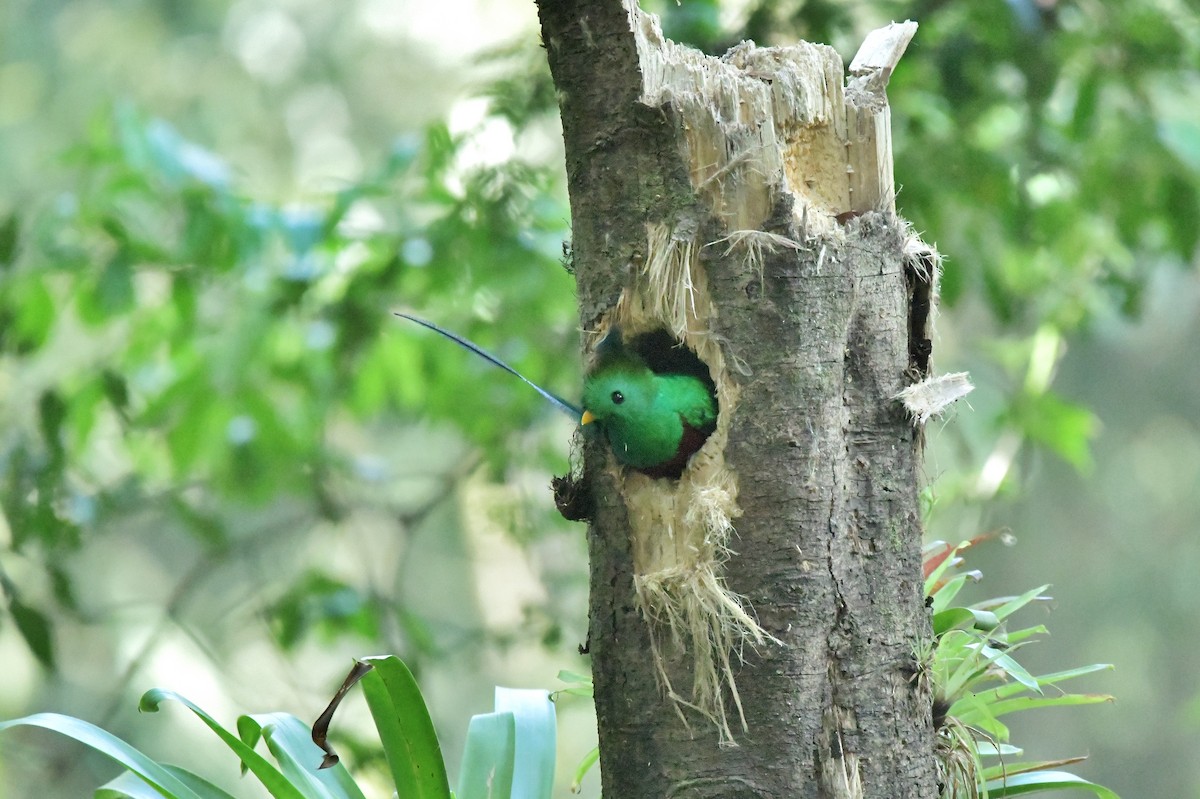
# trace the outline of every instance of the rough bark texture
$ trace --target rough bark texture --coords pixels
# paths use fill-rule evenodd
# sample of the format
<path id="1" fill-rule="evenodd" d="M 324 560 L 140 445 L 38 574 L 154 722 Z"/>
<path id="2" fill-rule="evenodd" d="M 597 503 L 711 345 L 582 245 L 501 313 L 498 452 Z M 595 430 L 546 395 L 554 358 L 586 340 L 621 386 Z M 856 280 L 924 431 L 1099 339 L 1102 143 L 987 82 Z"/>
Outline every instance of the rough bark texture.
<path id="1" fill-rule="evenodd" d="M 573 245 L 583 327 L 593 330 L 647 260 L 647 224 L 660 224 L 710 245 L 746 229 L 773 234 L 777 247 L 706 246 L 698 250 L 714 312 L 707 321 L 741 394 L 730 423 L 725 459 L 736 475 L 742 514 L 725 572 L 731 589 L 749 600 L 763 628 L 783 643 L 746 651 L 736 676 L 748 726 L 735 747 L 719 746 L 717 731 L 664 697 L 650 656 L 651 635 L 635 594 L 629 513 L 606 453 L 593 444 L 585 455 L 585 478 L 595 503 L 589 534 L 591 565 L 591 635 L 604 795 L 613 798 L 933 797 L 937 794 L 929 696 L 915 678 L 915 651 L 930 634 L 920 586 L 919 433 L 894 396 L 928 367 L 927 319 L 930 282 L 906 256 L 912 242 L 892 210 L 890 143 L 882 87 L 903 45 L 882 66 L 865 63 L 843 98 L 839 64 L 834 100 L 836 122 L 781 133 L 780 177 L 765 174 L 754 192 L 722 191 L 721 180 L 747 164 L 727 143 L 714 147 L 713 172 L 704 175 L 698 119 L 669 91 L 659 103 L 647 102 L 653 36 L 636 35 L 640 14 L 620 0 L 539 0 L 544 44 L 560 95 L 573 219 Z M 771 89 L 773 51 L 746 48 L 734 59 L 737 80 Z M 730 129 L 755 135 L 757 120 L 726 116 Z M 668 670 L 687 673 L 687 650 L 674 650 Z M 846 173 L 854 163 L 871 164 L 879 179 Z M 768 170 L 753 152 L 747 179 Z M 701 69 L 731 69 L 728 63 L 696 60 Z M 831 54 L 813 51 L 814 64 Z"/>

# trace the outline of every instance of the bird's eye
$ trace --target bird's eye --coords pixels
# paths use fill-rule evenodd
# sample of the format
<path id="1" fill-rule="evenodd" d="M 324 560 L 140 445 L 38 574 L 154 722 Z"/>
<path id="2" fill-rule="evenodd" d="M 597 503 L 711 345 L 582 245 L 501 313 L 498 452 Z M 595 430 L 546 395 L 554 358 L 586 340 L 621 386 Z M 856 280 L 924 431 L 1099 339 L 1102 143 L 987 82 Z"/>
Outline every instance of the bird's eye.
<path id="1" fill-rule="evenodd" d="M 623 394 L 619 391 L 614 391 L 611 395 L 611 401 L 615 404 L 620 404 L 624 402 L 625 398 Z"/>

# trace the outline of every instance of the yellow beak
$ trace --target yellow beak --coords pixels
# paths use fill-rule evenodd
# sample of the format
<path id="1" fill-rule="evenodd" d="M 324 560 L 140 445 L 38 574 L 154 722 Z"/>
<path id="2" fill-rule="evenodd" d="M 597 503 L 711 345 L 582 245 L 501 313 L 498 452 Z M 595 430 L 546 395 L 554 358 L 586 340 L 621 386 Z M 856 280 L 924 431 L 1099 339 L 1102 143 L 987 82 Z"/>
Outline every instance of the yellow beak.
<path id="1" fill-rule="evenodd" d="M 586 425 L 594 422 L 596 418 L 591 411 L 585 410 L 582 415 L 581 420 L 581 425 Z"/>

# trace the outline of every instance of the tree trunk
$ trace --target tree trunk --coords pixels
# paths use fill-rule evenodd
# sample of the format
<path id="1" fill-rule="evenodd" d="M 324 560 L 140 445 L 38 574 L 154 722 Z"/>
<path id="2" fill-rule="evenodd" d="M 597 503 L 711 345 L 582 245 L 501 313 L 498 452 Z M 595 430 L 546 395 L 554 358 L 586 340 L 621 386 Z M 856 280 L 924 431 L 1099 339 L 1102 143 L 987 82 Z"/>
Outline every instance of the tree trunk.
<path id="1" fill-rule="evenodd" d="M 539 0 L 543 39 L 560 98 L 572 211 L 573 247 L 583 329 L 594 332 L 616 322 L 664 328 L 695 350 L 718 384 L 722 424 L 679 482 L 628 476 L 598 444 L 586 447 L 583 487 L 591 496 L 591 634 L 604 796 L 614 799 L 709 797 L 934 797 L 937 779 L 930 702 L 917 659 L 931 632 L 921 590 L 918 430 L 895 395 L 928 371 L 926 327 L 935 267 L 895 214 L 885 84 L 916 25 L 893 26 L 871 35 L 852 67 L 849 87 L 836 52 L 818 45 L 760 49 L 746 43 L 715 60 L 662 39 L 655 20 L 621 0 Z M 721 519 L 737 519 L 727 555 L 719 541 L 708 554 L 717 581 L 732 598 L 725 622 L 743 626 L 732 639 L 671 627 L 648 602 L 641 568 L 647 547 L 681 539 L 696 515 L 686 511 L 714 486 L 723 487 Z M 720 681 L 715 703 L 679 687 L 711 670 Z M 664 290 L 653 277 L 663 246 L 677 257 L 670 273 L 681 284 Z M 675 508 L 653 518 L 661 529 L 645 523 L 644 497 Z M 704 542 L 722 525 L 699 521 Z"/>

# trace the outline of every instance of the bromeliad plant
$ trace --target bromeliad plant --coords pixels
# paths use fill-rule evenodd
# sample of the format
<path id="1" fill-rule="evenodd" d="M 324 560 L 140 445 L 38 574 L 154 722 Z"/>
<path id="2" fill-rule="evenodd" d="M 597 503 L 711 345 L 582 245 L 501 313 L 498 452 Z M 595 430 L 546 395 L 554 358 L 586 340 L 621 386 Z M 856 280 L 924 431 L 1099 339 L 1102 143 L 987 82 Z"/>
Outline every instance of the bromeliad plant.
<path id="1" fill-rule="evenodd" d="M 472 717 L 456 792 L 451 792 L 442 753 L 428 710 L 411 673 L 397 657 L 364 658 L 312 730 L 288 713 L 242 715 L 233 733 L 180 694 L 158 688 L 142 697 L 141 710 L 154 713 L 166 699 L 188 706 L 233 752 L 243 765 L 276 799 L 364 799 L 364 793 L 324 740 L 333 710 L 347 690 L 360 679 L 398 795 L 423 799 L 549 799 L 553 783 L 556 740 L 554 704 L 546 692 L 496 688 L 496 712 Z M 1018 596 L 996 598 L 969 605 L 952 604 L 968 580 L 979 579 L 979 572 L 958 571 L 962 552 L 979 539 L 954 546 L 935 541 L 925 547 L 925 592 L 930 599 L 935 641 L 920 657 L 919 678 L 928 680 L 934 697 L 934 719 L 939 739 L 943 799 L 999 799 L 1067 788 L 1082 789 L 1101 799 L 1119 799 L 1113 791 L 1060 769 L 1085 758 L 1048 761 L 1017 761 L 1023 750 L 1009 743 L 1009 730 L 1000 718 L 1021 710 L 1111 702 L 1109 695 L 1064 693 L 1058 683 L 1112 667 L 1101 663 L 1035 677 L 1014 658 L 1016 651 L 1047 632 L 1043 624 L 1012 631 L 1006 623 L 1019 609 L 1046 599 L 1043 586 Z M 66 715 L 43 713 L 0 723 L 0 731 L 17 726 L 39 726 L 72 737 L 125 766 L 126 772 L 95 791 L 101 799 L 233 799 L 227 792 L 192 772 L 156 761 L 98 726 Z M 590 679 L 564 671 L 560 676 L 570 686 L 558 693 L 591 696 Z M 575 776 L 575 786 L 598 759 L 595 749 L 584 757 Z M 256 750 L 264 740 L 274 763 Z"/>
<path id="2" fill-rule="evenodd" d="M 1111 702 L 1110 695 L 1065 693 L 1057 685 L 1070 679 L 1113 667 L 1105 663 L 1034 676 L 1014 658 L 1016 651 L 1048 632 L 1043 624 L 1011 631 L 1007 623 L 1016 612 L 1032 603 L 1048 601 L 1045 585 L 1017 596 L 1000 597 L 968 605 L 952 604 L 967 581 L 980 579 L 978 571 L 957 571 L 963 551 L 980 540 L 976 539 L 954 546 L 935 540 L 924 549 L 925 591 L 931 602 L 935 643 L 921 658 L 924 679 L 930 679 L 934 698 L 934 717 L 942 770 L 942 799 L 995 799 L 1070 788 L 1087 790 L 1101 799 L 1119 799 L 1111 790 L 1059 769 L 1084 760 L 1083 756 L 1051 761 L 1015 761 L 1024 751 L 1009 743 L 1009 730 L 1000 718 L 1022 710 Z"/>
<path id="3" fill-rule="evenodd" d="M 556 740 L 554 707 L 546 691 L 496 688 L 496 712 L 472 717 L 463 754 L 457 791 L 451 792 L 441 749 L 426 706 L 415 681 L 405 664 L 393 655 L 360 660 L 362 688 L 382 744 L 397 795 L 409 799 L 549 799 L 553 783 Z M 323 739 L 331 709 L 312 731 L 296 717 L 283 713 L 244 715 L 237 719 L 236 733 L 225 728 L 194 703 L 171 691 L 155 689 L 143 695 L 139 709 L 154 713 L 166 699 L 180 702 L 198 716 L 237 756 L 244 772 L 251 772 L 275 799 L 365 799 L 364 793 Z M 158 762 L 105 730 L 77 718 L 51 713 L 42 713 L 1 723 L 0 730 L 18 726 L 43 727 L 74 738 L 123 765 L 128 770 L 94 792 L 97 799 L 234 799 L 230 794 L 204 778 L 176 766 Z M 258 741 L 264 741 L 274 763 L 256 750 Z"/>

